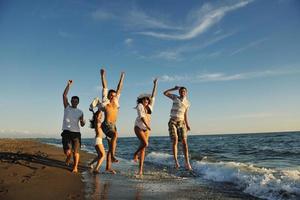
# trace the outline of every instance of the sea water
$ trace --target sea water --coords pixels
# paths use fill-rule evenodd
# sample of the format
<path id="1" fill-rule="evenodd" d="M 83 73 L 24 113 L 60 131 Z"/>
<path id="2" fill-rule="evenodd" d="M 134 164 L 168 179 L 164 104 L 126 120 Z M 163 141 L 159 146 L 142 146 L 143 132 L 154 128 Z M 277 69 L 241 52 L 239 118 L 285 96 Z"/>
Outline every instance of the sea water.
<path id="1" fill-rule="evenodd" d="M 191 165 L 194 170 L 192 176 L 176 172 L 176 170 L 165 170 L 174 168 L 174 162 L 172 154 L 171 143 L 169 137 L 150 137 L 145 162 L 145 166 L 150 165 L 153 172 L 149 172 L 157 175 L 151 177 L 163 178 L 172 177 L 180 177 L 185 176 L 189 179 L 193 179 L 195 184 L 205 182 L 208 184 L 229 184 L 236 189 L 244 193 L 263 199 L 300 199 L 300 132 L 285 132 L 283 133 L 265 133 L 245 134 L 223 135 L 193 135 L 188 137 L 189 150 Z M 132 161 L 133 155 L 139 144 L 137 137 L 131 137 L 129 138 L 119 138 L 117 146 L 117 157 L 121 159 L 121 166 L 128 176 L 133 176 L 137 167 Z M 82 139 L 82 149 L 94 153 L 94 138 Z M 180 164 L 184 169 L 184 158 L 180 142 L 178 145 L 178 155 Z M 42 142 L 60 145 L 61 139 L 42 139 Z M 106 150 L 108 145 L 103 139 Z M 178 170 L 181 172 L 185 170 Z"/>

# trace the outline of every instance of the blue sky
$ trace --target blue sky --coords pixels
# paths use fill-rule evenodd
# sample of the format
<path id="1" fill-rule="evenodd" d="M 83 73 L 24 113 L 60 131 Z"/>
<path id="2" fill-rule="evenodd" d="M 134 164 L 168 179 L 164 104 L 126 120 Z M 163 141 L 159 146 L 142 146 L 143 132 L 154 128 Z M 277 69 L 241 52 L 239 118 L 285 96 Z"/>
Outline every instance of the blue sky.
<path id="1" fill-rule="evenodd" d="M 120 136 L 134 136 L 133 129 L 136 112 L 133 108 L 138 94 L 151 91 L 153 78 L 159 77 L 158 94 L 153 115 L 152 125 L 153 135 L 168 135 L 167 128 L 171 101 L 162 95 L 163 91 L 176 85 L 183 85 L 188 88 L 190 101 L 192 105 L 189 114 L 191 129 L 191 134 L 209 134 L 258 132 L 300 130 L 299 88 L 300 84 L 300 2 L 296 0 L 273 0 L 175 1 L 171 0 L 149 1 L 85 1 L 81 0 L 69 1 L 15 1 L 1 0 L 0 5 L 0 93 L 0 137 L 59 137 L 63 115 L 62 93 L 68 79 L 75 80 L 68 96 L 77 95 L 81 98 L 79 106 L 84 112 L 86 120 L 92 117 L 88 110 L 89 102 L 100 93 L 99 71 L 102 65 L 106 67 L 109 88 L 116 88 L 121 70 L 126 72 L 122 95 L 120 101 L 121 106 L 119 115 L 118 128 Z M 93 137 L 93 131 L 87 126 L 82 129 L 82 137 Z"/>

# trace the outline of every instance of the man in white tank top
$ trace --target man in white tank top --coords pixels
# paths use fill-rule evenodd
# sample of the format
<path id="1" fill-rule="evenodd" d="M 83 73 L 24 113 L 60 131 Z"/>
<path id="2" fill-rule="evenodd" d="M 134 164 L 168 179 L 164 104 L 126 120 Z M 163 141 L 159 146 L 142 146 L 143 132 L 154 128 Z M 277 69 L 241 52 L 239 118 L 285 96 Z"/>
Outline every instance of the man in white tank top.
<path id="1" fill-rule="evenodd" d="M 67 156 L 66 161 L 66 165 L 70 164 L 71 157 L 73 152 L 74 165 L 73 166 L 72 172 L 77 173 L 78 171 L 79 157 L 80 159 L 79 151 L 81 144 L 81 135 L 80 131 L 79 122 L 82 127 L 85 125 L 85 121 L 83 116 L 83 112 L 79 109 L 77 107 L 79 103 L 79 97 L 74 95 L 71 99 L 71 105 L 69 104 L 67 96 L 69 89 L 72 84 L 73 80 L 69 80 L 63 94 L 64 114 L 62 129 L 64 131 L 61 133 L 62 139 L 63 149 L 66 156 Z"/>

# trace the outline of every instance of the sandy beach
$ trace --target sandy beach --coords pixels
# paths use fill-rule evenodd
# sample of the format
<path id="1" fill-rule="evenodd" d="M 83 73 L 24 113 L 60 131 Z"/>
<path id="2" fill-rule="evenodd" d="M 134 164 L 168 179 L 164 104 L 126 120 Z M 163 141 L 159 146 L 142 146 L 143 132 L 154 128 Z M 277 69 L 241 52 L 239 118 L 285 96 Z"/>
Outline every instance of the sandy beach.
<path id="1" fill-rule="evenodd" d="M 20 199 L 25 197 L 29 199 L 122 199 L 161 199 L 257 199 L 237 191 L 226 190 L 227 185 L 208 187 L 203 185 L 195 184 L 188 178 L 189 174 L 183 171 L 182 177 L 173 177 L 167 168 L 165 172 L 153 173 L 153 166 L 147 166 L 144 177 L 140 178 L 135 177 L 134 172 L 136 165 L 126 163 L 126 160 L 121 160 L 120 164 L 113 165 L 119 174 L 114 175 L 103 173 L 103 165 L 100 174 L 92 174 L 86 166 L 86 164 L 94 155 L 81 151 L 80 170 L 79 174 L 73 174 L 70 167 L 65 166 L 63 151 L 58 147 L 41 143 L 37 140 L 5 139 L 0 139 L 0 199 Z"/>
<path id="2" fill-rule="evenodd" d="M 62 149 L 41 143 L 35 140 L 5 139 L 0 139 L 0 199 L 20 199 L 24 198 L 29 199 L 43 199 L 47 200 L 54 199 L 84 199 L 84 183 L 83 185 L 81 174 L 73 174 L 70 167 L 65 166 L 64 160 L 65 158 Z M 89 156 L 82 151 L 82 164 Z M 86 170 L 81 165 L 80 171 Z"/>

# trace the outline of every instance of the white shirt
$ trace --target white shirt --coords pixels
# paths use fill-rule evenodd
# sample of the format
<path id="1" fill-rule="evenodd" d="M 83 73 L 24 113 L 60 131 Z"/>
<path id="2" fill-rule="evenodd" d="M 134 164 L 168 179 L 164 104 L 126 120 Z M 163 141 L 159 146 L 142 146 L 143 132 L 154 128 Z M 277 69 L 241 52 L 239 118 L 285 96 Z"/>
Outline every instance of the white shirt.
<path id="1" fill-rule="evenodd" d="M 98 104 L 99 109 L 103 110 L 104 109 L 106 105 L 110 103 L 110 101 L 107 96 L 108 94 L 108 90 L 107 88 L 103 88 L 102 91 L 102 103 L 100 104 Z M 119 109 L 120 105 L 119 107 L 119 101 L 120 95 L 119 93 L 116 97 L 115 99 L 114 97 L 115 103 Z"/>
<path id="2" fill-rule="evenodd" d="M 172 94 L 171 93 L 171 97 L 173 101 L 173 104 L 171 109 L 170 116 L 172 119 L 181 120 L 179 121 L 184 120 L 184 115 L 186 111 L 190 106 L 190 102 L 188 101 L 186 97 L 185 96 L 182 100 L 178 95 Z"/>
<path id="3" fill-rule="evenodd" d="M 142 119 L 143 117 L 146 121 L 146 122 L 150 123 L 151 118 L 151 114 L 147 114 L 145 109 L 143 105 L 141 104 L 143 103 L 139 103 L 136 109 L 137 109 L 137 115 L 138 115 L 135 121 L 135 126 L 136 126 L 143 130 L 147 130 L 147 128 L 145 124 L 143 123 Z M 151 104 L 148 106 L 152 113 L 153 110 L 154 102 L 155 102 L 155 98 L 153 97 L 151 101 Z"/>
<path id="4" fill-rule="evenodd" d="M 83 112 L 80 109 L 71 107 L 69 104 L 64 110 L 64 115 L 62 129 L 64 130 L 68 130 L 72 132 L 80 132 L 79 122 L 81 117 L 83 116 Z"/>

